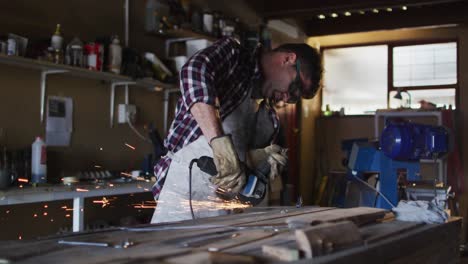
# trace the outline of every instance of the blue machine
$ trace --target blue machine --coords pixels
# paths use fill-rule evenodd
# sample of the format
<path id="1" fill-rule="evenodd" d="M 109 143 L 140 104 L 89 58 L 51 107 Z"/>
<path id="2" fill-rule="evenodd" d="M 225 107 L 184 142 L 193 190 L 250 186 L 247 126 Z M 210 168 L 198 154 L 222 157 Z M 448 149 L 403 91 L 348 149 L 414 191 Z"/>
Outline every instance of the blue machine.
<path id="1" fill-rule="evenodd" d="M 356 178 L 363 179 L 363 173 L 373 173 L 378 174 L 378 190 L 394 205 L 398 204 L 399 196 L 399 182 L 398 175 L 406 175 L 405 181 L 413 182 L 420 181 L 420 167 L 419 160 L 426 159 L 440 158 L 448 152 L 449 145 L 448 138 L 448 130 L 442 127 L 418 124 L 407 122 L 399 122 L 397 123 L 391 123 L 386 126 L 381 134 L 380 149 L 368 142 L 358 142 L 354 143 L 349 157 L 348 167 Z M 368 192 L 362 196 L 364 197 L 361 205 L 390 209 L 392 205 L 379 195 L 372 192 Z"/>

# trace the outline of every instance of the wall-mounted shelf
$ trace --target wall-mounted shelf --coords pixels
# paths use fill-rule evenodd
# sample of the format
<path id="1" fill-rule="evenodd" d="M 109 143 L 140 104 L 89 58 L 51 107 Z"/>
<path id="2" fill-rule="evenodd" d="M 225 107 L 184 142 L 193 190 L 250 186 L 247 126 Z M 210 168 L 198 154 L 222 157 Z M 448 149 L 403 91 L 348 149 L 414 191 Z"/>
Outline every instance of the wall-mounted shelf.
<path id="1" fill-rule="evenodd" d="M 83 68 L 60 64 L 55 64 L 50 62 L 37 60 L 15 56 L 0 55 L 0 64 L 10 65 L 24 68 L 37 70 L 41 71 L 40 88 L 41 90 L 40 119 L 42 123 L 44 119 L 45 105 L 46 92 L 47 76 L 51 74 L 65 74 L 70 76 L 109 82 L 111 87 L 110 104 L 110 126 L 113 127 L 114 111 L 115 87 L 120 86 L 126 86 L 125 93 L 126 102 L 128 105 L 128 86 L 131 85 L 146 88 L 152 91 L 168 93 L 178 90 L 177 86 L 174 84 L 168 84 L 149 78 L 134 80 L 129 77 L 111 73 L 94 71 Z M 168 115 L 165 112 L 165 117 Z"/>
<path id="2" fill-rule="evenodd" d="M 20 67 L 44 71 L 55 70 L 59 70 L 70 76 L 112 82 L 135 82 L 135 85 L 157 91 L 163 91 L 164 89 L 168 89 L 176 87 L 174 84 L 168 84 L 149 78 L 134 80 L 126 76 L 105 72 L 94 71 L 83 68 L 60 64 L 55 64 L 50 62 L 37 60 L 16 56 L 8 56 L 0 54 L 0 64 L 12 65 Z"/>
<path id="3" fill-rule="evenodd" d="M 187 38 L 202 39 L 206 39 L 210 41 L 215 41 L 218 39 L 215 37 L 207 34 L 196 32 L 192 30 L 188 29 L 171 29 L 173 30 L 168 30 L 163 33 L 155 32 L 148 32 L 148 35 L 157 36 L 163 38 L 173 39 L 176 38 Z"/>

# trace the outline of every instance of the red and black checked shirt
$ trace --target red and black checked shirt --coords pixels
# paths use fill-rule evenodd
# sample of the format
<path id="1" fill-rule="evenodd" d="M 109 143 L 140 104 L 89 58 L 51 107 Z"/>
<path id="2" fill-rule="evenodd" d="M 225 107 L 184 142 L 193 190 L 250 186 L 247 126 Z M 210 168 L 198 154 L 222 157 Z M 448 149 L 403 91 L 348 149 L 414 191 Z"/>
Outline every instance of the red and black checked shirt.
<path id="1" fill-rule="evenodd" d="M 219 109 L 220 116 L 222 120 L 241 104 L 247 95 L 254 79 L 261 77 L 258 67 L 258 50 L 253 53 L 242 47 L 237 40 L 230 38 L 222 38 L 209 47 L 194 54 L 180 70 L 180 86 L 182 95 L 177 104 L 176 114 L 164 143 L 169 152 L 175 153 L 183 147 L 196 140 L 202 135 L 202 131 L 189 110 L 193 104 L 200 102 L 214 106 Z M 154 172 L 157 179 L 152 191 L 156 201 L 164 184 L 166 174 L 171 162 L 170 158 L 166 156 L 161 158 L 154 168 Z M 276 127 L 278 127 L 278 118 L 275 111 L 271 110 L 270 115 Z"/>

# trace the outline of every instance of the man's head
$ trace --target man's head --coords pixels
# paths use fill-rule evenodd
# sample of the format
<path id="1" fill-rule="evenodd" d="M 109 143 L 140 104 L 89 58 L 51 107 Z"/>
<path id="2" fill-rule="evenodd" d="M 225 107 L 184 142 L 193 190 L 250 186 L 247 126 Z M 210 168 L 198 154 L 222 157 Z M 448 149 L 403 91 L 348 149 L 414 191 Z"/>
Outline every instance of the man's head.
<path id="1" fill-rule="evenodd" d="M 307 99 L 313 98 L 321 86 L 322 75 L 323 69 L 320 55 L 317 50 L 306 44 L 284 44 L 270 52 L 263 54 L 261 62 L 262 70 L 264 77 L 264 81 L 262 85 L 261 92 L 262 96 L 277 102 L 282 101 L 292 103 L 297 102 L 301 97 Z"/>

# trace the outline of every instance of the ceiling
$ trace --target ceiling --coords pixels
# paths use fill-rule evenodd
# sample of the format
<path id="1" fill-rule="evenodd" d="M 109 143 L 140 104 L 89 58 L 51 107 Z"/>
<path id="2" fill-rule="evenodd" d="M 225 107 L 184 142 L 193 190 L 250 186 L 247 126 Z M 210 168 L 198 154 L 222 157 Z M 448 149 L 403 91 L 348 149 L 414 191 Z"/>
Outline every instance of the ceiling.
<path id="1" fill-rule="evenodd" d="M 253 0 L 248 3 L 259 15 L 268 20 L 273 19 L 283 19 L 294 20 L 301 29 L 309 36 L 315 36 L 368 31 L 400 28 L 459 24 L 468 22 L 468 0 L 344 0 L 290 0 L 286 1 L 276 0 Z"/>

